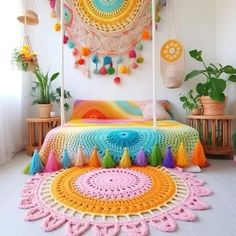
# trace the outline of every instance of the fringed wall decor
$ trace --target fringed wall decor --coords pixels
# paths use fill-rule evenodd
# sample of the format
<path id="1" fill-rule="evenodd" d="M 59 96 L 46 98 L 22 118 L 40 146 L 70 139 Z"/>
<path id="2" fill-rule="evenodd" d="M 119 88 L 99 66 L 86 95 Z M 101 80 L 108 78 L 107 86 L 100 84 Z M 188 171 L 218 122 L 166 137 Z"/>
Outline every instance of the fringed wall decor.
<path id="1" fill-rule="evenodd" d="M 139 65 L 143 63 L 144 59 L 142 55 L 143 46 L 143 42 L 151 39 L 151 0 L 112 0 L 108 1 L 100 0 L 65 0 L 64 9 L 64 23 L 65 29 L 64 42 L 72 51 L 75 60 L 75 68 L 82 68 L 85 77 L 90 77 L 91 73 L 91 68 L 93 74 L 104 76 L 112 74 L 114 83 L 119 84 L 121 83 L 120 75 L 125 74 L 130 74 L 132 70 L 137 69 Z M 59 9 L 59 0 L 50 0 L 51 16 L 57 20 L 54 26 L 55 31 L 59 31 L 61 27 L 58 22 L 60 14 Z M 158 1 L 158 5 L 162 4 L 166 1 Z M 161 17 L 156 17 L 158 22 Z M 159 9 L 156 14 L 159 15 Z"/>

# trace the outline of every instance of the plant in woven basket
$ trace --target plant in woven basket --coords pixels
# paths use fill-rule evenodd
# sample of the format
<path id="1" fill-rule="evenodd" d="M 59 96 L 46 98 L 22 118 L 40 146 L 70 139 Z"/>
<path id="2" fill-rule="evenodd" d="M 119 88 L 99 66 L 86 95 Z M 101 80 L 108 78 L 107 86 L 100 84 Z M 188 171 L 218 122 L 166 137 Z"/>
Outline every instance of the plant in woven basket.
<path id="1" fill-rule="evenodd" d="M 28 71 L 35 71 L 36 67 L 37 67 L 38 63 L 37 55 L 33 52 L 32 51 L 29 45 L 25 44 L 19 49 L 14 49 L 14 51 L 12 55 L 12 63 L 16 65 L 17 66 L 19 70 Z"/>
<path id="2" fill-rule="evenodd" d="M 61 88 L 59 87 L 54 90 L 52 88 L 52 82 L 58 78 L 59 74 L 59 72 L 57 72 L 49 76 L 49 72 L 45 73 L 43 72 L 39 66 L 37 66 L 34 72 L 36 80 L 34 82 L 33 80 L 32 92 L 32 96 L 34 99 L 32 103 L 33 105 L 36 104 L 49 104 L 55 102 L 59 105 L 60 105 L 61 93 Z M 65 90 L 64 91 L 64 99 L 67 100 L 72 98 L 72 97 L 69 91 Z M 64 105 L 65 110 L 67 111 L 71 108 L 70 107 L 69 103 L 65 102 Z"/>

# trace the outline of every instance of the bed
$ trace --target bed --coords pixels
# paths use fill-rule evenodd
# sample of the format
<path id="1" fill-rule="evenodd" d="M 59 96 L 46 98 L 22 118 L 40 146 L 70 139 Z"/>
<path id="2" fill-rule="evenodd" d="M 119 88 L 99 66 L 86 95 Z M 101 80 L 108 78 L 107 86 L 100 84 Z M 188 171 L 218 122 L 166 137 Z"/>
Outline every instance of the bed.
<path id="1" fill-rule="evenodd" d="M 184 124 L 178 122 L 172 119 L 168 120 L 157 120 L 157 128 L 153 128 L 152 124 L 152 120 L 144 120 L 142 111 L 140 108 L 140 101 L 132 101 L 122 100 L 110 101 L 88 100 L 76 100 L 74 104 L 71 120 L 63 126 L 55 128 L 47 134 L 40 152 L 41 159 L 45 161 L 52 150 L 59 160 L 62 156 L 63 152 L 65 148 L 72 162 L 76 156 L 77 150 L 80 145 L 83 149 L 85 154 L 88 158 L 96 145 L 101 159 L 108 148 L 115 161 L 119 161 L 123 153 L 125 147 L 128 147 L 130 157 L 134 159 L 139 150 L 143 148 L 146 154 L 149 155 L 154 144 L 158 144 L 163 154 L 168 146 L 170 145 L 174 154 L 182 141 L 190 158 L 195 145 L 199 137 L 198 132 L 194 129 Z M 170 114 L 170 105 L 168 101 L 159 101 L 159 104 L 164 107 L 165 111 Z"/>

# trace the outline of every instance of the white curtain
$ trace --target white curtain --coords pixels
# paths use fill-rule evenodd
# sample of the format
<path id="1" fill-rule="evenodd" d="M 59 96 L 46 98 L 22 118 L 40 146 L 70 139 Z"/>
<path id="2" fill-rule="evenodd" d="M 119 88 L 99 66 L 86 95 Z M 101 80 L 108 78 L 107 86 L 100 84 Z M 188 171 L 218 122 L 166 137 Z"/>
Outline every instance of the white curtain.
<path id="1" fill-rule="evenodd" d="M 0 165 L 8 161 L 13 157 L 16 152 L 20 151 L 23 147 L 23 133 L 24 121 L 23 117 L 25 113 L 23 103 L 23 94 L 24 94 L 22 90 L 23 86 L 22 82 L 23 82 L 22 73 L 16 70 L 13 70 L 11 63 L 11 59 L 12 53 L 14 48 L 20 45 L 21 38 L 19 31 L 19 25 L 20 25 L 16 19 L 17 12 L 19 9 L 19 4 L 15 1 L 4 1 L 4 10 L 0 15 L 0 27 L 1 31 L 0 44 Z"/>

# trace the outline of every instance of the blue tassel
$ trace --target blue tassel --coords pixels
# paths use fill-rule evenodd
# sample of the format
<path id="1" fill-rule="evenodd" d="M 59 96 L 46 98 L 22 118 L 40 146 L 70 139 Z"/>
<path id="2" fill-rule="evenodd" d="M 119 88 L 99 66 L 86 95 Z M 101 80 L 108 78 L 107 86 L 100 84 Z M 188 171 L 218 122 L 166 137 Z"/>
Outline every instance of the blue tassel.
<path id="1" fill-rule="evenodd" d="M 68 168 L 72 166 L 71 162 L 69 158 L 69 156 L 66 148 L 65 150 L 64 148 L 63 155 L 61 162 L 63 168 Z"/>
<path id="2" fill-rule="evenodd" d="M 32 175 L 37 174 L 35 173 L 39 173 L 43 171 L 43 167 L 40 156 L 39 155 L 38 150 L 36 149 L 33 154 L 30 166 L 29 174 Z"/>

